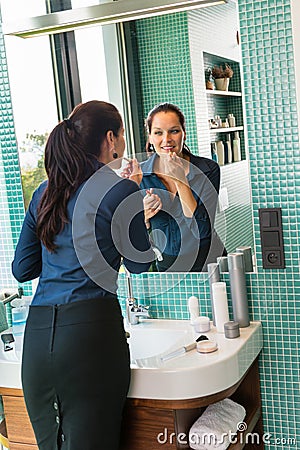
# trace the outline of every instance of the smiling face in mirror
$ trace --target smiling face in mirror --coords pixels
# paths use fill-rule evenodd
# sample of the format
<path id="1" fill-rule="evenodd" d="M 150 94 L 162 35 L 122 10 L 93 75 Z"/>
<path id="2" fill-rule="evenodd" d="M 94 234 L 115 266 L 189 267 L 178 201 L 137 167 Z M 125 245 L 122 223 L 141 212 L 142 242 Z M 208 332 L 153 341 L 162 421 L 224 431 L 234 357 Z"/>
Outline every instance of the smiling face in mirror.
<path id="1" fill-rule="evenodd" d="M 220 169 L 218 164 L 211 159 L 199 156 L 193 155 L 185 143 L 186 134 L 185 119 L 182 112 L 176 105 L 169 103 L 162 103 L 154 107 L 148 115 L 146 122 L 149 137 L 148 150 L 154 149 L 154 153 L 141 165 L 143 176 L 140 186 L 144 194 L 145 221 L 149 226 L 150 237 L 154 246 L 160 251 L 160 258 L 157 259 L 155 267 L 157 271 L 179 272 L 200 271 L 204 270 L 208 262 L 211 247 L 220 181 Z"/>
<path id="2" fill-rule="evenodd" d="M 157 154 L 161 156 L 170 154 L 174 152 L 177 156 L 181 156 L 184 142 L 186 137 L 185 129 L 183 127 L 184 123 L 181 123 L 179 114 L 171 110 L 169 111 L 162 111 L 153 115 L 153 118 L 151 122 L 151 113 L 149 116 L 147 122 L 149 133 L 149 142 L 154 148 Z"/>

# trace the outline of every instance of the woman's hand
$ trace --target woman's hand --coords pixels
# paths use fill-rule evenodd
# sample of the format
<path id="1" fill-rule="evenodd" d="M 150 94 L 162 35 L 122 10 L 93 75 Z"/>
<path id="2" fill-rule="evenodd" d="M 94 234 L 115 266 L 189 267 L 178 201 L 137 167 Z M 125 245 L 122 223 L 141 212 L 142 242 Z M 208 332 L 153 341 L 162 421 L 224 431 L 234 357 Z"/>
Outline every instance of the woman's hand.
<path id="1" fill-rule="evenodd" d="M 162 206 L 162 202 L 159 196 L 158 195 L 153 193 L 153 188 L 148 189 L 150 190 L 146 190 L 146 195 L 143 200 L 144 205 L 145 223 L 149 223 L 149 219 L 154 216 L 161 210 Z"/>
<path id="2" fill-rule="evenodd" d="M 168 153 L 170 154 L 164 155 L 160 155 L 163 163 L 163 175 L 167 176 L 173 179 L 174 183 L 181 183 L 188 184 L 187 181 L 186 176 L 188 169 L 188 165 L 186 161 L 182 158 L 178 156 L 173 152 Z"/>
<path id="3" fill-rule="evenodd" d="M 141 182 L 143 177 L 143 174 L 139 164 L 136 158 L 130 159 L 124 158 L 127 162 L 127 163 L 123 169 L 120 174 L 123 178 L 127 178 L 131 180 L 136 182 L 139 186 Z"/>

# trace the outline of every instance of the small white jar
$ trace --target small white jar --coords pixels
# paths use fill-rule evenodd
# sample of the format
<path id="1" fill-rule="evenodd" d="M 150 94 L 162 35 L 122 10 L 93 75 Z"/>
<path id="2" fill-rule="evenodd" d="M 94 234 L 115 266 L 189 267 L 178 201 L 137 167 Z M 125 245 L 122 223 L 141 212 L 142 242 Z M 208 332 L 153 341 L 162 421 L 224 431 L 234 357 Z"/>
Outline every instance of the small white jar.
<path id="1" fill-rule="evenodd" d="M 195 332 L 200 333 L 206 332 L 210 331 L 210 321 L 209 317 L 205 316 L 198 316 L 193 322 L 193 324 Z"/>

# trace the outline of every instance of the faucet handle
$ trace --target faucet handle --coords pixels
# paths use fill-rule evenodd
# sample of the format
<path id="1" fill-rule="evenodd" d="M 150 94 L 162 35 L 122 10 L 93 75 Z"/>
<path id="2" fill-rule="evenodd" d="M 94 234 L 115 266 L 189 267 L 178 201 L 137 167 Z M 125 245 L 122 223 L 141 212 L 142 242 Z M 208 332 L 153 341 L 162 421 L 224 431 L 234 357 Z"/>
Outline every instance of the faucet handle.
<path id="1" fill-rule="evenodd" d="M 150 307 L 148 304 L 147 306 L 143 305 L 139 305 L 138 304 L 137 309 L 138 307 L 137 312 L 149 312 Z"/>

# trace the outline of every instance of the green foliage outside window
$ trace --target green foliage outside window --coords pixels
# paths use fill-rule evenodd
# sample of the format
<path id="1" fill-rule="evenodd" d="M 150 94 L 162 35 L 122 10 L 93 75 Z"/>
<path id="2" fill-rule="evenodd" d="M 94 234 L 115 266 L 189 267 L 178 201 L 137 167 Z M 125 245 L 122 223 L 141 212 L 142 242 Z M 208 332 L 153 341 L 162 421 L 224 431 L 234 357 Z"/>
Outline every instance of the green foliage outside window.
<path id="1" fill-rule="evenodd" d="M 26 138 L 22 143 L 20 147 L 20 154 L 21 176 L 25 210 L 27 210 L 30 201 L 33 193 L 40 183 L 46 179 L 46 173 L 44 167 L 44 150 L 48 135 L 47 133 L 43 134 L 38 134 L 35 132 L 30 134 L 26 133 Z"/>

